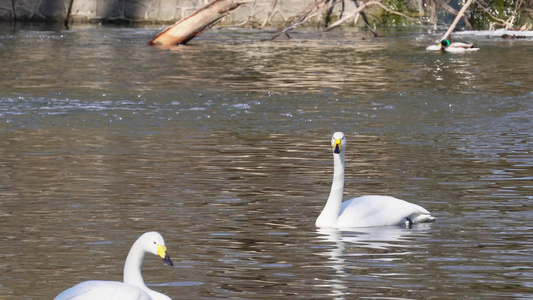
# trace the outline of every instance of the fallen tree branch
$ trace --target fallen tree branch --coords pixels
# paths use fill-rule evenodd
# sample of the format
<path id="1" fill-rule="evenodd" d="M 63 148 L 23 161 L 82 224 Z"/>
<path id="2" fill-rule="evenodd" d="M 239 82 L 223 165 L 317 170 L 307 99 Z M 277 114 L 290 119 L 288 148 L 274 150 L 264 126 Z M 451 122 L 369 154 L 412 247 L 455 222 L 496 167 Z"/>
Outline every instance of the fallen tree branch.
<path id="1" fill-rule="evenodd" d="M 440 5 L 443 9 L 452 14 L 457 16 L 458 15 L 458 11 L 453 8 L 446 3 L 444 2 L 442 3 L 440 3 Z M 473 28 L 468 19 L 464 14 L 463 16 L 463 21 L 465 22 L 465 26 L 466 26 L 468 30 L 473 30 Z"/>
<path id="2" fill-rule="evenodd" d="M 462 18 L 464 14 L 468 7 L 472 4 L 473 0 L 467 0 L 467 1 L 463 6 L 452 23 L 447 31 L 441 39 L 441 41 L 449 38 L 449 37 L 455 28 L 460 18 Z"/>
<path id="3" fill-rule="evenodd" d="M 508 19 L 506 20 L 501 19 L 492 15 L 490 11 L 480 3 L 478 1 L 477 4 L 489 17 L 498 22 L 500 22 L 495 25 L 499 25 L 507 30 L 524 30 L 528 28 L 527 24 L 521 27 L 514 27 L 513 23 L 518 10 L 522 5 L 523 4 L 523 0 L 519 0 L 521 1 L 518 1 L 515 7 L 514 11 Z M 490 31 L 494 29 L 494 23 L 491 23 L 490 27 Z"/>
<path id="4" fill-rule="evenodd" d="M 277 5 L 278 1 L 279 0 L 274 0 L 272 4 L 272 7 L 270 11 L 267 16 L 267 17 L 263 22 L 260 28 L 264 28 L 268 22 L 269 22 L 273 15 Z"/>
<path id="5" fill-rule="evenodd" d="M 379 0 L 377 1 L 373 1 L 367 2 L 363 4 L 356 9 L 350 14 L 339 20 L 326 28 L 325 31 L 329 31 L 337 27 L 346 21 L 360 13 L 362 10 L 369 6 L 373 5 L 377 5 L 379 6 L 388 12 L 394 14 L 399 15 L 411 21 L 415 22 L 419 22 L 419 20 L 414 19 L 406 15 L 393 10 L 389 8 L 383 4 Z"/>
<path id="6" fill-rule="evenodd" d="M 502 27 L 507 27 L 509 25 L 506 20 L 501 19 L 496 17 L 492 15 L 488 9 L 481 4 L 482 3 L 477 2 L 477 5 L 491 18 L 496 21 L 500 22 Z"/>
<path id="7" fill-rule="evenodd" d="M 333 0 L 327 7 L 326 5 L 330 0 L 320 0 L 308 6 L 299 14 L 287 21 L 286 24 L 292 21 L 292 24 L 281 30 L 270 39 L 272 40 L 281 35 L 284 34 L 288 36 L 288 31 L 289 31 L 302 24 L 321 13 L 325 10 L 330 8 L 343 0 Z M 417 19 L 412 18 L 404 14 L 391 9 L 380 2 L 383 0 L 375 0 L 364 3 L 360 6 L 354 1 L 357 8 L 348 15 L 341 18 L 332 24 L 326 27 L 325 31 L 329 31 L 337 27 L 346 21 L 361 14 L 364 9 L 370 6 L 375 5 L 379 6 L 387 12 L 401 16 L 413 22 L 417 23 L 424 22 Z M 377 33 L 371 28 L 367 21 L 365 23 L 377 37 Z"/>
<path id="8" fill-rule="evenodd" d="M 333 6 L 341 0 L 333 0 L 327 7 L 328 0 L 321 0 L 312 4 L 307 7 L 299 14 L 294 17 L 289 19 L 286 24 L 290 21 L 295 20 L 291 25 L 285 28 L 272 37 L 271 40 L 272 40 L 283 34 L 289 36 L 287 32 L 302 24 L 306 22 L 310 19 L 322 13 L 326 9 L 330 7 L 328 6 Z"/>
<path id="9" fill-rule="evenodd" d="M 16 14 L 15 1 L 17 0 L 13 0 L 11 1 L 12 7 L 12 13 L 13 23 L 17 22 L 16 21 Z"/>
<path id="10" fill-rule="evenodd" d="M 363 19 L 363 21 L 366 26 L 374 35 L 374 37 L 377 37 L 378 35 L 377 31 L 373 28 L 371 27 L 365 14 L 364 11 L 361 11 L 357 16 L 355 21 L 354 22 L 355 25 L 360 15 Z M 353 2 L 356 8 L 360 7 L 357 1 L 358 0 L 353 0 Z M 341 17 L 342 19 L 342 16 Z"/>
<path id="11" fill-rule="evenodd" d="M 73 4 L 74 0 L 70 0 L 69 3 L 69 5 L 67 11 L 66 17 L 64 21 L 64 25 L 67 30 L 69 29 L 69 25 L 72 9 Z"/>
<path id="12" fill-rule="evenodd" d="M 242 5 L 253 0 L 244 0 L 240 1 L 230 0 L 214 0 L 187 17 L 182 19 L 159 34 L 147 44 L 149 45 L 166 46 L 185 44 L 192 39 L 210 28 L 220 21 L 224 17 L 232 13 Z"/>
<path id="13" fill-rule="evenodd" d="M 368 2 L 364 3 L 349 14 L 345 16 L 345 17 L 338 20 L 326 28 L 325 31 L 329 31 L 337 27 L 346 21 L 354 17 L 358 14 L 364 9 L 368 6 L 372 5 L 381 4 L 379 1 L 370 1 L 372 2 Z"/>

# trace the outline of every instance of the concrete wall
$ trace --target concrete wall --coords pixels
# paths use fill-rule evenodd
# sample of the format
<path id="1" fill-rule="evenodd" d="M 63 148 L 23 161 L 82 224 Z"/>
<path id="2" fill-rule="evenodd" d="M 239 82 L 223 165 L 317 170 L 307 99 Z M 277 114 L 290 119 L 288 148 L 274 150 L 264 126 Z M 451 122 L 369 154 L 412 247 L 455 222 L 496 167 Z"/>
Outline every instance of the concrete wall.
<path id="1" fill-rule="evenodd" d="M 156 23 L 172 23 L 190 14 L 209 2 L 209 0 L 74 0 L 71 17 L 72 22 L 76 23 L 83 22 L 133 22 Z M 222 24 L 237 24 L 246 21 L 248 26 L 261 25 L 272 10 L 273 13 L 267 26 L 276 26 L 281 24 L 291 17 L 296 15 L 308 5 L 314 2 L 314 0 L 258 0 L 244 5 L 234 13 L 224 19 Z M 0 19 L 5 21 L 12 20 L 15 14 L 17 21 L 29 21 L 62 22 L 66 16 L 70 0 L 0 0 Z M 352 1 L 345 1 L 347 11 L 353 10 L 354 6 Z M 317 22 L 321 17 L 317 17 Z M 13 12 L 13 3 L 15 8 Z"/>

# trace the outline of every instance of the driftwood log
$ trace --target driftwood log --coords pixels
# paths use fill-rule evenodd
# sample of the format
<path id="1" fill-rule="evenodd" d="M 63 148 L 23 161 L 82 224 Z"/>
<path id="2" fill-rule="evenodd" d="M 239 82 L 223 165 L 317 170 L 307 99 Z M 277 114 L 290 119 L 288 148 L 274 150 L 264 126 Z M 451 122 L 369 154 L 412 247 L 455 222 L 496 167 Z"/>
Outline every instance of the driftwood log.
<path id="1" fill-rule="evenodd" d="M 199 35 L 219 22 L 224 17 L 232 13 L 243 4 L 250 2 L 250 0 L 237 1 L 235 0 L 214 0 L 187 17 L 180 20 L 159 34 L 147 44 L 149 45 L 164 46 L 170 46 L 186 44 L 189 41 Z"/>

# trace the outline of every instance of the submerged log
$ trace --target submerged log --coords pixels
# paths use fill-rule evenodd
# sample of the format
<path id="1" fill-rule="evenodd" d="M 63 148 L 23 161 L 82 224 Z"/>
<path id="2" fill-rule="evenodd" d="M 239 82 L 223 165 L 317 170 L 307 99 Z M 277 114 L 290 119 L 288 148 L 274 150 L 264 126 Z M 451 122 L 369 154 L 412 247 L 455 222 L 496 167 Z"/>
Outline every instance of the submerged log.
<path id="1" fill-rule="evenodd" d="M 245 0 L 241 1 L 233 0 L 215 0 L 201 8 L 188 17 L 182 19 L 159 34 L 147 44 L 149 45 L 166 46 L 185 44 L 189 41 L 202 33 L 216 24 L 224 17 L 232 13 L 243 4 L 250 2 L 252 0 Z"/>

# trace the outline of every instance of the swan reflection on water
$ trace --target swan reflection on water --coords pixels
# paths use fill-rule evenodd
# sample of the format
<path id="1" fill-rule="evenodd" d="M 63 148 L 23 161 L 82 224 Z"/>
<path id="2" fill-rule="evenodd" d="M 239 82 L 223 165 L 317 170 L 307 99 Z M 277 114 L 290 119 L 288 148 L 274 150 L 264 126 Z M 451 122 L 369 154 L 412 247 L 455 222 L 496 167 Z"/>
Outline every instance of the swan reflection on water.
<path id="1" fill-rule="evenodd" d="M 395 262 L 399 265 L 403 264 L 403 257 L 425 248 L 425 243 L 419 241 L 425 239 L 431 224 L 427 223 L 417 225 L 410 228 L 406 228 L 402 226 L 389 226 L 348 229 L 344 228 L 340 230 L 336 228 L 317 228 L 317 240 L 333 245 L 324 248 L 324 251 L 317 254 L 328 258 L 324 263 L 335 270 L 335 278 L 325 281 L 324 285 L 329 286 L 332 290 L 332 295 L 337 299 L 344 299 L 350 294 L 348 281 L 350 276 L 361 276 L 361 274 L 352 274 L 360 270 L 369 269 L 373 266 L 369 264 L 368 259 L 378 263 L 389 262 Z M 356 259 L 364 259 L 365 263 L 358 263 Z M 367 273 L 362 276 L 370 276 Z M 351 257 L 357 257 L 355 260 Z"/>

